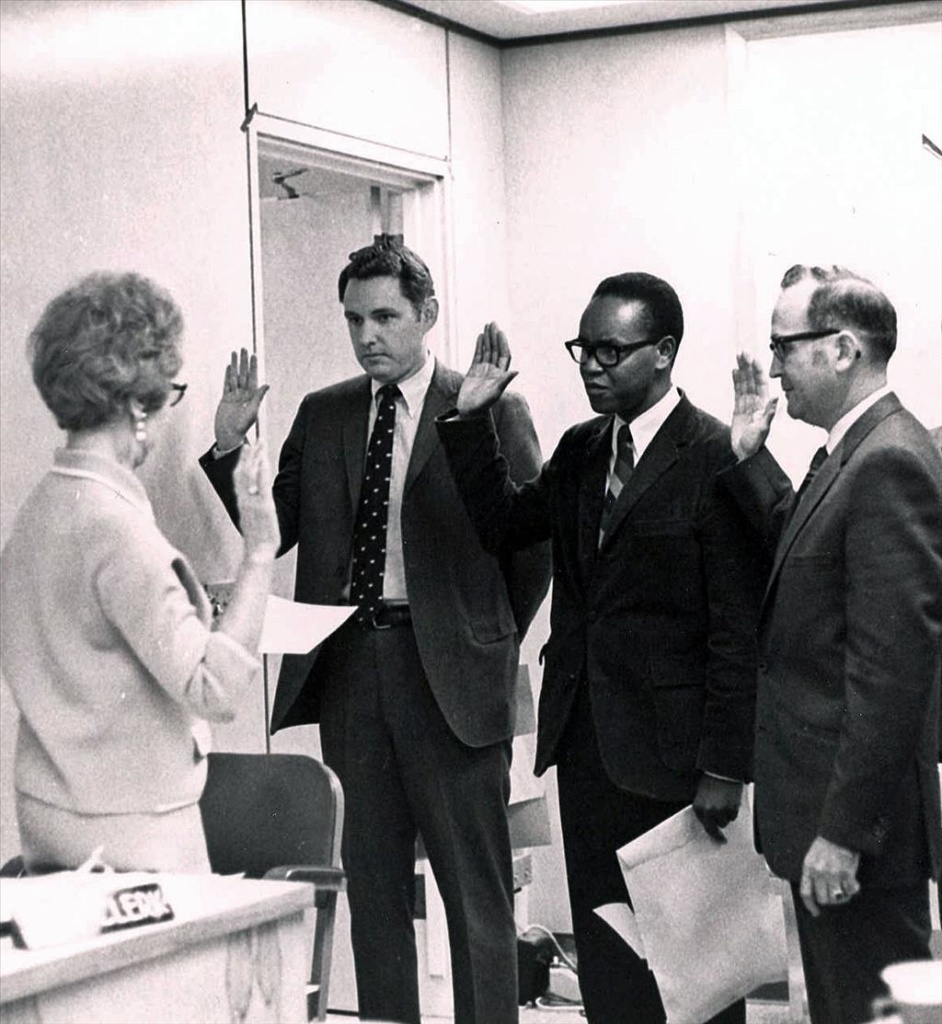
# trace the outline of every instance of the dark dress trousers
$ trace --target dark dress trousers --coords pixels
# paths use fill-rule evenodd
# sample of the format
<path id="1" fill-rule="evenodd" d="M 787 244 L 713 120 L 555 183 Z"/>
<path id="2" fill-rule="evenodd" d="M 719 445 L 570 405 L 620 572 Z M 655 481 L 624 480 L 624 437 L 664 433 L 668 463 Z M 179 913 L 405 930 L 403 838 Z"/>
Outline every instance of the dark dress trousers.
<path id="1" fill-rule="evenodd" d="M 742 780 L 750 778 L 755 688 L 755 620 L 768 564 L 757 537 L 714 483 L 717 471 L 733 461 L 727 428 L 682 397 L 643 454 L 619 496 L 603 544 L 599 547 L 599 527 L 612 444 L 612 417 L 599 417 L 569 429 L 537 478 L 519 487 L 509 477 L 498 433 L 489 418 L 439 421 L 439 431 L 465 501 L 487 548 L 502 553 L 551 537 L 553 554 L 551 635 L 544 649 L 545 664 L 539 710 L 537 774 L 557 763 L 564 844 L 582 995 L 591 1024 L 652 1024 L 665 1018 L 652 973 L 593 911 L 598 905 L 626 899 L 615 851 L 690 802 L 702 771 Z M 720 1016 L 727 1021 L 745 1019 L 741 1001 Z"/>
<path id="2" fill-rule="evenodd" d="M 720 477 L 776 553 L 760 620 L 755 790 L 758 841 L 772 871 L 797 887 L 805 854 L 817 835 L 860 853 L 860 893 L 843 906 L 828 906 L 814 919 L 795 898 L 811 1013 L 815 1022 L 850 1024 L 871 1018 L 871 1000 L 883 991 L 878 972 L 891 961 L 928 956 L 928 877 L 937 877 L 942 863 L 942 832 L 937 757 L 942 606 L 942 460 L 922 425 L 889 393 L 861 415 L 822 466 L 795 507 L 789 482 L 765 447 Z"/>
<path id="3" fill-rule="evenodd" d="M 415 837 L 420 832 L 445 904 L 451 950 L 456 1024 L 504 1024 L 517 1019 L 516 954 L 511 853 L 506 816 L 519 642 L 549 587 L 549 551 L 539 544 L 512 557 L 498 557 L 483 550 L 457 492 L 435 431 L 434 418 L 455 404 L 462 376 L 437 364 L 428 392 L 411 454 L 403 493 L 401 529 L 411 624 L 377 631 L 350 621 L 310 655 L 284 657 L 272 713 L 271 730 L 319 721 L 325 761 L 338 772 L 346 795 L 344 843 L 360 1016 L 418 1023 L 419 1006 L 413 913 Z M 343 604 L 351 570 L 351 543 L 366 450 L 371 384 L 363 375 L 305 396 L 282 450 L 273 489 L 281 530 L 281 553 L 298 544 L 295 600 L 323 604 Z M 516 480 L 537 473 L 541 454 L 526 404 L 520 396 L 508 393 L 497 408 L 496 423 Z M 238 521 L 231 480 L 236 455 L 216 459 L 209 452 L 199 461 L 233 518 Z"/>

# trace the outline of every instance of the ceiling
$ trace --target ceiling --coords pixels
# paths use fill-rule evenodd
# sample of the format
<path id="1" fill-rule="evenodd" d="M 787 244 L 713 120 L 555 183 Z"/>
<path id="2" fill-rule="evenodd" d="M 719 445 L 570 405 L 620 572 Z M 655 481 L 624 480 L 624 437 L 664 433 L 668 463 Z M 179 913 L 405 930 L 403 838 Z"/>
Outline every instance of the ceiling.
<path id="1" fill-rule="evenodd" d="M 547 0 L 536 0 L 532 5 L 540 10 L 536 13 L 525 10 L 531 0 L 392 0 L 390 6 L 417 9 L 437 19 L 445 19 L 499 43 L 541 36 L 611 30 L 622 28 L 634 29 L 669 22 L 689 22 L 704 19 L 740 18 L 744 15 L 761 14 L 793 8 L 834 7 L 860 5 L 858 0 Z"/>

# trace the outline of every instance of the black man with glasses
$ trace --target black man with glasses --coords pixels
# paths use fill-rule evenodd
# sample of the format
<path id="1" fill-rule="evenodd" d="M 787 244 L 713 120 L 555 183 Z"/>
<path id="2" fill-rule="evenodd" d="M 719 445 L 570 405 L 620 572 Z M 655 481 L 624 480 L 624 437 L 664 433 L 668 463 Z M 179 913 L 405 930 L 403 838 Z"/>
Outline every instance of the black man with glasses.
<path id="1" fill-rule="evenodd" d="M 536 773 L 557 765 L 562 828 L 582 996 L 590 1024 L 649 1024 L 666 1019 L 654 976 L 621 938 L 593 912 L 598 906 L 627 898 L 615 851 L 692 802 L 703 827 L 718 842 L 740 808 L 742 784 L 750 778 L 755 684 L 754 626 L 767 565 L 758 538 L 714 482 L 718 471 L 734 463 L 727 427 L 695 407 L 672 383 L 672 367 L 685 329 L 681 304 L 672 286 L 655 276 L 635 272 L 608 278 L 599 285 L 581 318 L 578 338 L 566 344 L 597 417 L 568 429 L 538 476 L 520 487 L 510 480 L 489 411 L 513 376 L 507 339 L 494 324 L 486 325 L 452 416 L 439 419 L 439 431 L 461 493 L 486 549 L 513 550 L 551 537 L 554 567 L 551 620 L 540 703 Z M 714 1018 L 725 1022 L 745 1021 L 744 1002 L 738 1001 Z"/>
<path id="2" fill-rule="evenodd" d="M 872 1000 L 886 992 L 879 972 L 895 960 L 929 959 L 929 880 L 942 870 L 942 832 L 937 757 L 942 606 L 942 459 L 930 436 L 887 386 L 887 365 L 898 341 L 896 311 L 882 290 L 845 268 L 795 266 L 786 273 L 772 317 L 772 377 L 780 380 L 789 415 L 829 432 L 797 496 L 765 445 L 777 399 L 769 397 L 766 377 L 755 358 L 742 354 L 734 371 L 735 399 L 732 439 L 739 462 L 720 480 L 766 534 L 775 559 L 760 618 L 755 790 L 757 838 L 771 870 L 792 885 L 812 1022 L 851 1024 L 872 1018 Z"/>

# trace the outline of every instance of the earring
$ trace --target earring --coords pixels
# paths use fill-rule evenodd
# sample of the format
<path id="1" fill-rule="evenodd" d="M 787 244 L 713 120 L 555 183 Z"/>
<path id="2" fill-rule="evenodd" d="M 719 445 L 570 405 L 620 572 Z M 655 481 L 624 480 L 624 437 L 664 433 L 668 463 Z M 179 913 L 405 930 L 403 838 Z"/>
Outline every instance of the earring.
<path id="1" fill-rule="evenodd" d="M 145 443 L 147 439 L 146 424 L 147 414 L 142 411 L 135 419 L 135 431 L 134 436 L 136 441 L 141 444 Z"/>

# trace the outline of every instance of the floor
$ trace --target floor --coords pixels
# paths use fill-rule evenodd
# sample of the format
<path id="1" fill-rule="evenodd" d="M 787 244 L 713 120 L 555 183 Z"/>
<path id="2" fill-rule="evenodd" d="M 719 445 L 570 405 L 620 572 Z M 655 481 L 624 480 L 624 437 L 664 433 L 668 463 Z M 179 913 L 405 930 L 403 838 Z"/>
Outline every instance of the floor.
<path id="1" fill-rule="evenodd" d="M 520 1024 L 585 1024 L 585 1019 L 577 1010 L 546 1009 L 522 1007 L 520 1011 Z M 747 1024 L 789 1024 L 788 1004 L 768 1002 L 757 1002 L 749 1001 L 747 1005 Z M 336 1024 L 353 1024 L 355 1017 L 328 1014 L 327 1021 Z M 451 1019 L 443 1017 L 423 1017 L 423 1024 L 451 1024 Z"/>

